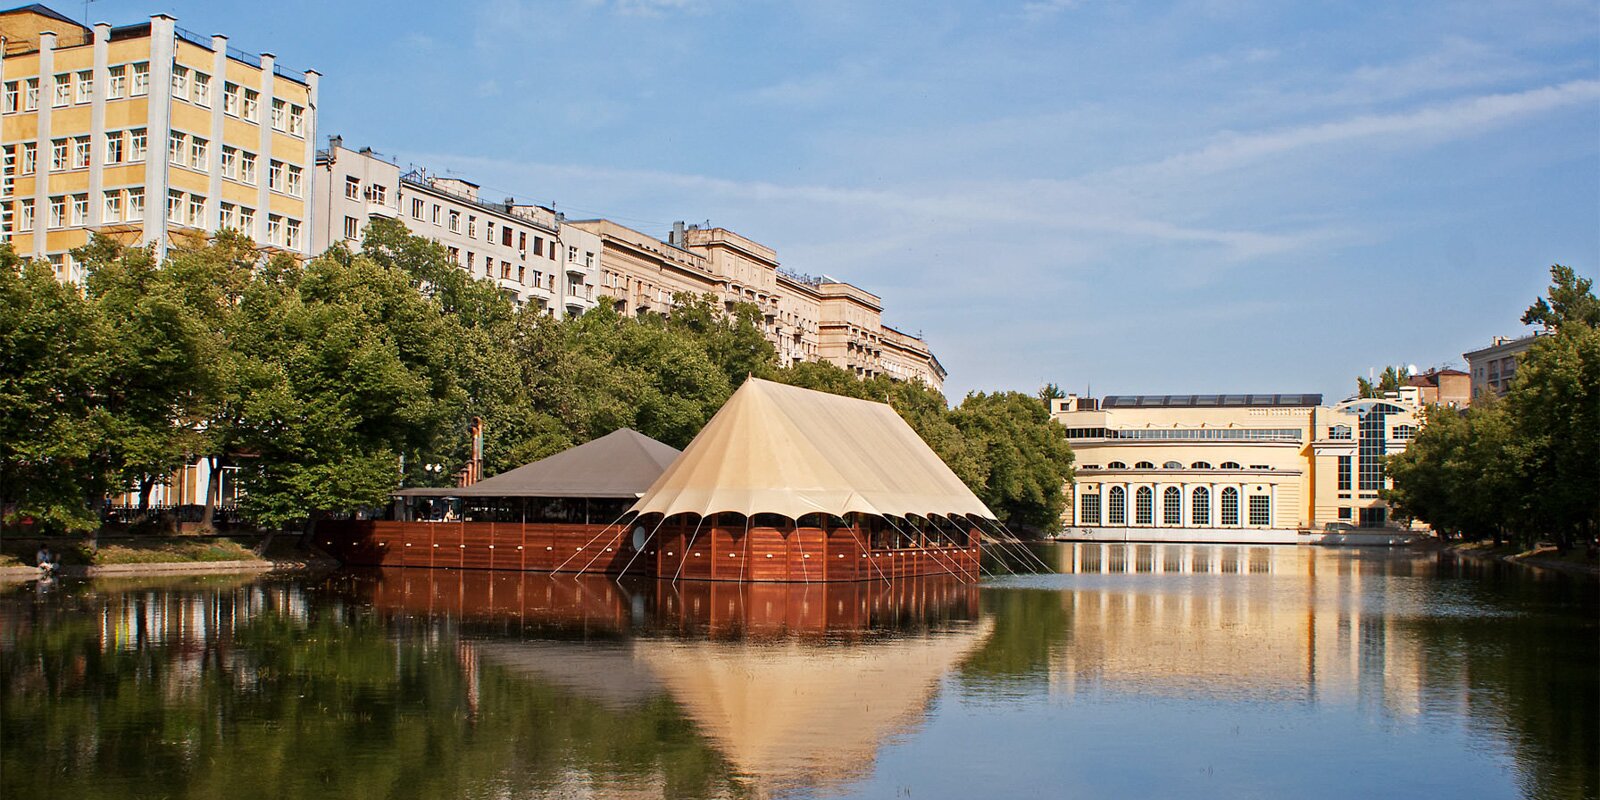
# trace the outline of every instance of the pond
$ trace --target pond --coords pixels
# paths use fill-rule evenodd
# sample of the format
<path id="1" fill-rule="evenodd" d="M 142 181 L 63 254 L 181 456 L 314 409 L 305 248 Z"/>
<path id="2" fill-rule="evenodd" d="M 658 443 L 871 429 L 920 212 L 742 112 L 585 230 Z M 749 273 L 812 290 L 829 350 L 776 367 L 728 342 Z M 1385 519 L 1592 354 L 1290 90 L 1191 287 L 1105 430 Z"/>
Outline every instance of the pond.
<path id="1" fill-rule="evenodd" d="M 909 797 L 1596 797 L 1600 778 L 1600 582 L 1581 576 L 1464 560 L 1436 551 L 1180 545 L 1061 544 L 1034 548 L 1053 573 L 1006 575 L 971 584 L 948 579 L 819 587 L 655 582 L 465 571 L 389 570 L 287 578 L 224 577 L 35 582 L 0 587 L 0 791 L 6 798 Z"/>

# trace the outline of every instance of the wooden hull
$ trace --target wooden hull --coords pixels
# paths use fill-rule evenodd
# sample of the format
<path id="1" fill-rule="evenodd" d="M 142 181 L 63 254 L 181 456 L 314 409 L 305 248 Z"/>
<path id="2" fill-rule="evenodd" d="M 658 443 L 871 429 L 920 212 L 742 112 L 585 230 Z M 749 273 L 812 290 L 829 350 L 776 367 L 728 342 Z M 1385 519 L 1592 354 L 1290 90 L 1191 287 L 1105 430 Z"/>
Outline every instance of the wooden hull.
<path id="1" fill-rule="evenodd" d="M 796 528 L 695 526 L 673 519 L 647 535 L 640 550 L 633 547 L 632 527 L 557 523 L 340 521 L 318 523 L 316 543 L 348 565 L 646 576 L 671 579 L 747 582 L 812 583 L 868 581 L 939 575 L 977 579 L 981 554 L 975 530 L 968 546 L 866 547 L 867 537 L 852 528 Z"/>

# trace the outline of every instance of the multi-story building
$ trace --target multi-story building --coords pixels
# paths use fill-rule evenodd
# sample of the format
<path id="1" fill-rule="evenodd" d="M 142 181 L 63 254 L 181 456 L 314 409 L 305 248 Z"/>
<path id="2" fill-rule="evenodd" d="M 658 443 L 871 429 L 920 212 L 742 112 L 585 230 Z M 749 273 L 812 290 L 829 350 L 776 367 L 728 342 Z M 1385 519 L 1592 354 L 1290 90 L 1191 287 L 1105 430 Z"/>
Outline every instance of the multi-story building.
<path id="1" fill-rule="evenodd" d="M 423 169 L 406 169 L 366 148 L 351 151 L 335 136 L 326 150 L 317 153 L 314 194 L 319 224 L 313 231 L 313 247 L 319 252 L 340 241 L 357 248 L 366 225 L 374 216 L 399 220 L 414 234 L 440 242 L 450 259 L 475 278 L 490 280 L 518 305 L 530 304 L 555 316 L 581 313 L 595 305 L 600 272 L 600 243 L 597 235 L 566 225 L 559 214 L 543 206 L 516 203 L 512 197 L 495 203 L 481 199 L 478 185 L 460 178 L 431 175 Z"/>
<path id="2" fill-rule="evenodd" d="M 318 73 L 287 70 L 269 53 L 256 55 L 233 48 L 225 35 L 201 36 L 177 27 L 173 17 L 157 14 L 144 23 L 115 27 L 102 22 L 89 28 L 39 4 L 0 12 L 4 50 L 0 62 L 0 139 L 3 143 L 3 174 L 0 180 L 0 234 L 22 255 L 52 260 L 65 280 L 80 278 L 68 254 L 97 231 L 130 244 L 154 244 L 160 254 L 175 240 L 228 228 L 241 230 L 263 245 L 302 256 L 310 254 L 313 218 L 308 189 L 315 142 Z"/>
<path id="3" fill-rule="evenodd" d="M 882 299 L 848 283 L 783 270 L 773 250 L 725 228 L 676 225 L 666 242 L 607 219 L 572 221 L 569 226 L 594 233 L 602 243 L 600 291 L 615 300 L 625 314 L 670 311 L 676 293 L 711 294 L 729 309 L 736 303 L 748 303 L 761 310 L 765 335 L 776 347 L 781 365 L 824 359 L 866 378 L 882 374 L 901 380 L 917 380 L 941 389 L 946 372 L 923 339 L 882 324 Z"/>
<path id="4" fill-rule="evenodd" d="M 1471 381 L 1468 373 L 1460 370 L 1445 368 L 1434 368 L 1426 372 L 1408 376 L 1405 382 L 1407 386 L 1419 388 L 1419 398 L 1422 403 L 1442 405 L 1459 408 L 1469 407 L 1471 400 Z"/>
<path id="5" fill-rule="evenodd" d="M 1496 336 L 1489 347 L 1464 353 L 1470 375 L 1472 397 L 1477 398 L 1488 394 L 1503 395 L 1509 388 L 1516 371 L 1519 356 L 1531 349 L 1539 334 L 1517 338 Z"/>
<path id="6" fill-rule="evenodd" d="M 1387 506 L 1378 493 L 1389 484 L 1384 472 L 1385 456 L 1403 451 L 1421 423 L 1420 391 L 1409 386 L 1380 399 L 1351 399 L 1327 408 L 1318 394 L 1139 396 L 1108 396 L 1099 400 L 1072 395 L 1052 402 L 1052 417 L 1065 427 L 1077 458 L 1077 475 L 1063 519 L 1072 538 L 1124 541 L 1298 541 L 1299 532 L 1319 529 L 1332 522 L 1374 529 L 1388 525 Z"/>

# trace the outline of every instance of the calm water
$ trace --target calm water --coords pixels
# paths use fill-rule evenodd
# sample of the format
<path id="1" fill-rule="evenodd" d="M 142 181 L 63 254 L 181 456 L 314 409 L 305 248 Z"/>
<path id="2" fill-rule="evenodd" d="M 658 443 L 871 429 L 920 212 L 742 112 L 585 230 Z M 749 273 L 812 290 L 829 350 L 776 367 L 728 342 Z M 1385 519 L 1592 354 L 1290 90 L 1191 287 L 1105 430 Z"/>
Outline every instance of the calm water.
<path id="1" fill-rule="evenodd" d="M 1600 583 L 1570 576 L 1451 560 L 1433 553 L 1214 546 L 1053 545 L 1037 550 L 1060 574 L 1013 576 L 974 585 L 936 581 L 829 588 L 716 586 L 414 570 L 340 574 L 318 579 L 221 578 L 14 585 L 0 590 L 0 795 L 19 798 L 896 797 L 1596 797 L 1600 780 Z"/>

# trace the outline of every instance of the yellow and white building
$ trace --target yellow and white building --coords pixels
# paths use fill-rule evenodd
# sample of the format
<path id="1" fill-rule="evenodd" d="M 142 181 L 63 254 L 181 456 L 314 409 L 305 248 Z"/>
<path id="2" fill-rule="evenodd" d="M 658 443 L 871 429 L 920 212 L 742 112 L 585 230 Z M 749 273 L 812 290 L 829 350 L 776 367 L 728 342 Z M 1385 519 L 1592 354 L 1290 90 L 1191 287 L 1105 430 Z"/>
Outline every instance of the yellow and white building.
<path id="1" fill-rule="evenodd" d="M 101 22 L 89 28 L 37 3 L 0 13 L 0 141 L 3 145 L 3 171 L 0 175 L 0 234 L 20 255 L 52 260 L 63 280 L 81 278 L 68 254 L 97 231 L 130 244 L 154 244 L 161 254 L 172 241 L 228 228 L 241 230 L 265 246 L 303 256 L 311 254 L 312 211 L 310 189 L 315 143 L 318 73 L 281 68 L 270 53 L 256 55 L 231 47 L 225 35 L 201 36 L 177 27 L 175 18 L 160 13 L 141 23 L 117 27 Z"/>
<path id="2" fill-rule="evenodd" d="M 1258 542 L 1298 543 L 1329 536 L 1347 536 L 1355 529 L 1383 529 L 1389 526 L 1387 506 L 1378 493 L 1389 484 L 1382 465 L 1385 456 L 1403 451 L 1420 426 L 1423 405 L 1417 387 L 1407 387 L 1382 399 L 1352 399 L 1326 407 L 1320 394 L 1280 394 L 1107 396 L 1098 400 L 1070 395 L 1052 402 L 1052 418 L 1064 426 L 1076 455 L 1077 480 L 1067 487 L 1070 502 L 1063 518 L 1067 538 L 1093 541 Z"/>
<path id="3" fill-rule="evenodd" d="M 864 378 L 885 375 L 898 380 L 917 381 L 940 390 L 947 373 L 923 339 L 882 323 L 883 302 L 878 296 L 850 284 L 827 277 L 812 277 L 781 268 L 776 251 L 726 228 L 676 225 L 666 241 L 605 219 L 568 222 L 568 228 L 591 232 L 600 242 L 600 293 L 615 299 L 623 314 L 670 313 L 676 293 L 713 294 L 729 309 L 741 301 L 760 308 L 764 333 L 777 349 L 781 366 L 808 361 L 829 361 Z"/>

